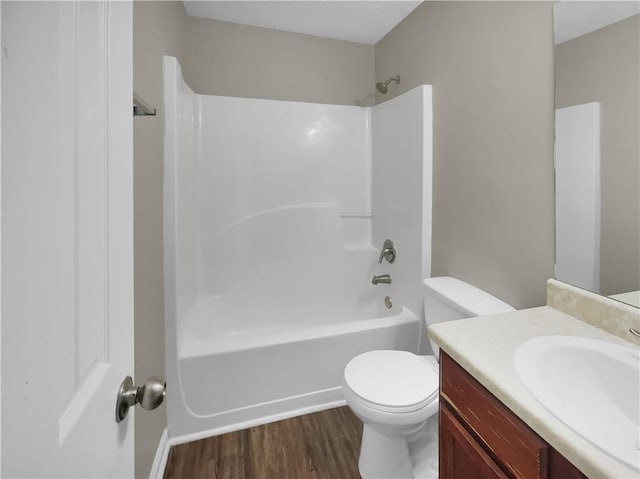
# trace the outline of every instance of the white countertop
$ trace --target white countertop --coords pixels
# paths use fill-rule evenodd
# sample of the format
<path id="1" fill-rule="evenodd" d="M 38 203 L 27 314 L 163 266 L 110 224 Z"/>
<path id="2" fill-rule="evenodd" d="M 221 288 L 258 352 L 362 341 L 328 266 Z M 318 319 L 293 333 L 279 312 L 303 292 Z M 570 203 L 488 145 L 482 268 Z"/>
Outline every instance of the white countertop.
<path id="1" fill-rule="evenodd" d="M 591 479 L 609 478 L 626 479 L 638 479 L 640 475 L 632 469 L 611 457 L 575 433 L 544 408 L 525 388 L 517 376 L 513 363 L 513 354 L 516 348 L 525 341 L 534 337 L 548 335 L 566 335 L 593 338 L 628 346 L 634 345 L 621 338 L 548 306 L 494 315 L 433 324 L 428 330 L 429 336 L 456 361 L 555 449 Z"/>

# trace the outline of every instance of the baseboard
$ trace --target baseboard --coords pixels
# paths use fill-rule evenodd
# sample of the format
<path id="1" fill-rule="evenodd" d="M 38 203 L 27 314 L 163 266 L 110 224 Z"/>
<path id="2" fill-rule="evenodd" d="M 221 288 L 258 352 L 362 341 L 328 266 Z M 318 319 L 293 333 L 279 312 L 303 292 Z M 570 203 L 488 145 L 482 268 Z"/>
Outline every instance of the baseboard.
<path id="1" fill-rule="evenodd" d="M 170 445 L 168 439 L 168 430 L 165 428 L 162 434 L 159 442 L 151 469 L 149 479 L 162 479 L 163 477 L 167 462 L 170 448 Z"/>

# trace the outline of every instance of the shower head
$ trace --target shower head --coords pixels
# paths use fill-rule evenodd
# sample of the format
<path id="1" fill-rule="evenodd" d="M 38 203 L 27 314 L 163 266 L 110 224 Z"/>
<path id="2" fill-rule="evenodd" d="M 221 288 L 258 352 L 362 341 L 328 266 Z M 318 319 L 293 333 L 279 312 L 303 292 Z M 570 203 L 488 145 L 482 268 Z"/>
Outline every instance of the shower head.
<path id="1" fill-rule="evenodd" d="M 397 75 L 394 77 L 390 78 L 385 82 L 384 83 L 380 82 L 376 84 L 376 87 L 380 93 L 385 94 L 387 93 L 388 89 L 388 85 L 393 81 L 395 81 L 398 85 L 400 82 L 400 77 L 401 76 Z"/>

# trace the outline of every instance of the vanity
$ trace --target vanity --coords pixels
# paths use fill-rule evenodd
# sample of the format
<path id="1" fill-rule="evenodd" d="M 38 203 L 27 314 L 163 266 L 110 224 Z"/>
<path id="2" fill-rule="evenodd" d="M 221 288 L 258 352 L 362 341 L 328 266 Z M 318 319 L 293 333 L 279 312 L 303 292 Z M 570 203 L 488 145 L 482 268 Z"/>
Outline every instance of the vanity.
<path id="1" fill-rule="evenodd" d="M 635 354 L 640 340 L 629 332 L 629 328 L 640 329 L 640 310 L 626 304 L 550 279 L 547 285 L 547 306 L 495 315 L 436 324 L 429 328 L 428 334 L 441 348 L 440 369 L 440 478 L 525 478 L 555 479 L 638 478 L 640 473 L 636 468 L 606 452 L 576 432 L 568 419 L 559 413 L 553 414 L 526 386 L 514 360 L 517 351 L 525 343 L 549 337 L 608 345 Z M 567 398 L 568 411 L 584 412 L 586 422 L 594 417 L 606 418 L 604 410 L 592 410 L 588 399 L 582 400 L 579 395 Z M 545 359 L 552 367 L 556 356 L 549 356 Z M 567 356 L 582 361 L 582 357 L 572 353 Z M 631 444 L 631 461 L 637 445 Z M 630 406 L 640 404 L 635 397 Z M 558 389 L 562 389 L 562 383 L 555 383 Z"/>
<path id="2" fill-rule="evenodd" d="M 565 458 L 539 436 L 450 357 L 444 352 L 441 356 L 440 437 L 440 479 L 467 478 L 505 479 L 517 477 L 543 479 L 578 479 L 586 477 Z"/>

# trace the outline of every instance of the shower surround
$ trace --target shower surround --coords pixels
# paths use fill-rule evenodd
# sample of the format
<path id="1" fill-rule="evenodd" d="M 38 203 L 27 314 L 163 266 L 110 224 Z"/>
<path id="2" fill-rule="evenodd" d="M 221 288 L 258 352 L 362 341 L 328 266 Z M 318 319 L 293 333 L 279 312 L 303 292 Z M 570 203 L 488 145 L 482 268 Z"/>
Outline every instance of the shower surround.
<path id="1" fill-rule="evenodd" d="M 170 443 L 182 442 L 343 404 L 341 388 L 343 367 L 355 354 L 374 349 L 399 349 L 417 352 L 425 348 L 422 306 L 421 279 L 430 273 L 431 208 L 431 89 L 424 85 L 373 108 L 200 95 L 193 93 L 183 80 L 176 58 L 165 57 L 165 177 L 164 200 L 165 286 L 168 427 Z M 380 248 L 386 238 L 394 239 L 398 252 L 397 262 L 377 264 Z M 371 285 L 373 274 L 391 274 L 392 284 Z M 385 307 L 385 295 L 393 298 L 393 308 Z"/>

